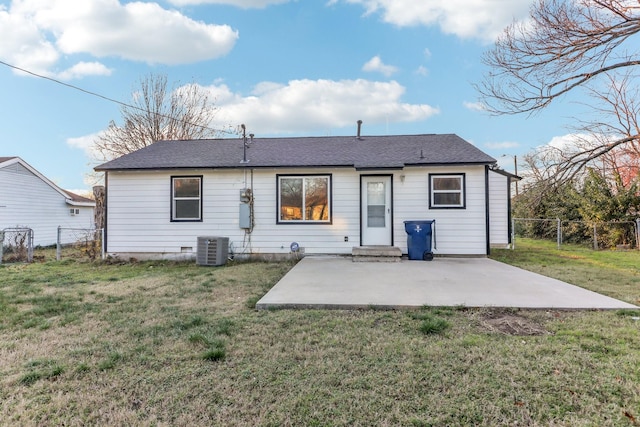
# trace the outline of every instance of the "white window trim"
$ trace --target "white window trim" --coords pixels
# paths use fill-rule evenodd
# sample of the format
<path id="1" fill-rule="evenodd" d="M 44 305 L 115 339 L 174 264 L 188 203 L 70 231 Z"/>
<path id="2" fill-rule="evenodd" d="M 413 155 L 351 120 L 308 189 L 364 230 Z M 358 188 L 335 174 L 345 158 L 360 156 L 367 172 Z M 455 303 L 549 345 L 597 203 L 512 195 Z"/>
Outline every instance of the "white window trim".
<path id="1" fill-rule="evenodd" d="M 466 200 L 465 189 L 466 181 L 464 173 L 454 173 L 450 174 L 429 174 L 430 209 L 462 209 L 466 208 Z M 460 180 L 460 190 L 435 190 L 434 182 L 434 178 L 456 178 Z M 450 194 L 455 193 L 460 194 L 460 204 L 436 204 L 435 199 L 435 194 Z"/>
<path id="2" fill-rule="evenodd" d="M 171 222 L 198 222 L 202 221 L 202 197 L 203 187 L 202 189 L 203 177 L 198 175 L 196 176 L 171 176 Z M 197 197 L 175 197 L 175 181 L 180 179 L 198 179 L 199 183 L 200 195 Z M 176 216 L 177 208 L 177 201 L 182 201 L 184 200 L 197 200 L 199 204 L 198 217 L 196 218 L 180 218 Z"/>
<path id="3" fill-rule="evenodd" d="M 277 175 L 277 214 L 277 224 L 332 224 L 332 178 L 331 174 L 292 174 L 290 175 Z M 281 211 L 282 207 L 281 200 L 281 183 L 282 179 L 303 179 L 302 192 L 302 200 L 303 204 L 302 209 L 303 216 L 306 212 L 306 208 L 305 204 L 306 198 L 306 187 L 304 181 L 308 178 L 325 178 L 327 181 L 327 196 L 328 220 L 311 220 L 307 219 L 295 220 L 287 220 L 281 219 Z"/>

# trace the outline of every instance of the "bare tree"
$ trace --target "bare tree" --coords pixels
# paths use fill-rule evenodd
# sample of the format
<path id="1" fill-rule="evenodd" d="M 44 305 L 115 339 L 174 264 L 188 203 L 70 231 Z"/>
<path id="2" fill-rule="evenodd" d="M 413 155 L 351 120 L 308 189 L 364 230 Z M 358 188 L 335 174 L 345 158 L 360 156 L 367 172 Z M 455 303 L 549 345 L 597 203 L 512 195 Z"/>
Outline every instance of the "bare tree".
<path id="1" fill-rule="evenodd" d="M 596 99 L 592 106 L 597 117 L 591 122 L 581 120 L 576 133 L 592 135 L 582 140 L 578 139 L 572 149 L 553 154 L 558 160 L 553 179 L 564 180 L 571 179 L 596 159 L 624 152 L 626 156 L 638 155 L 640 132 L 637 125 L 638 107 L 635 103 L 636 66 L 640 64 L 640 53 L 634 43 L 633 36 L 640 32 L 640 3 L 636 0 L 537 0 L 531 9 L 529 19 L 510 25 L 498 39 L 494 47 L 485 54 L 483 60 L 491 69 L 482 83 L 477 86 L 487 110 L 496 114 L 536 113 L 565 95 L 584 89 Z"/>
<path id="2" fill-rule="evenodd" d="M 135 89 L 132 95 L 132 103 L 121 106 L 122 124 L 111 121 L 108 127 L 94 142 L 94 147 L 103 160 L 109 160 L 137 150 L 160 140 L 181 140 L 217 137 L 220 133 L 209 126 L 217 111 L 209 98 L 208 93 L 196 84 L 191 84 L 169 89 L 166 76 L 149 74 L 139 80 L 139 88 Z"/>
<path id="3" fill-rule="evenodd" d="M 629 185 L 638 175 L 640 163 L 640 124 L 638 120 L 640 112 L 640 106 L 637 101 L 639 93 L 637 84 L 628 74 L 619 80 L 608 74 L 604 79 L 606 84 L 603 89 L 588 88 L 592 101 L 589 105 L 593 114 L 577 119 L 571 141 L 561 146 L 546 145 L 525 156 L 529 167 L 535 164 L 538 171 L 544 170 L 544 174 L 538 173 L 535 179 L 551 182 L 562 182 L 582 178 L 587 167 L 597 170 L 604 178 L 621 183 L 625 186 Z"/>

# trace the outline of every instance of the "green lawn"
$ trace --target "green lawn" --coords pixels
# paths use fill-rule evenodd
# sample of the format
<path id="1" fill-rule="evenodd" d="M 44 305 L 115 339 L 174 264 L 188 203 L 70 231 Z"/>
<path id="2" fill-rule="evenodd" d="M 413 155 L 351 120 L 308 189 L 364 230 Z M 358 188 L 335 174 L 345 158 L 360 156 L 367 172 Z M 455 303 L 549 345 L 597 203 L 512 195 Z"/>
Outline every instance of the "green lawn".
<path id="1" fill-rule="evenodd" d="M 68 260 L 0 266 L 0 425 L 287 426 L 466 426 L 470 425 L 569 426 L 631 426 L 640 424 L 640 324 L 635 311 L 532 311 L 450 308 L 392 311 L 253 310 L 253 303 L 292 266 L 286 263 L 232 263 L 220 268 L 197 267 L 193 264 L 152 262 L 128 264 L 91 263 Z M 494 251 L 494 257 L 637 303 L 639 253 L 596 253 L 565 249 L 559 252 L 536 242 L 520 243 L 517 251 Z M 601 272 L 597 280 L 588 280 L 594 272 Z"/>

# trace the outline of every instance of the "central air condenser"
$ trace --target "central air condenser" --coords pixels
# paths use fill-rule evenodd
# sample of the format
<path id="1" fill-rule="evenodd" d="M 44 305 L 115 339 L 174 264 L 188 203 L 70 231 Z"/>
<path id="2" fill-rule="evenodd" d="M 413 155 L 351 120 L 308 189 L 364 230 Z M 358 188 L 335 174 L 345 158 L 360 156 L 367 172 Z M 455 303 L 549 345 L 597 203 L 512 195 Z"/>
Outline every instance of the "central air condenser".
<path id="1" fill-rule="evenodd" d="M 196 264 L 203 266 L 220 266 L 225 264 L 228 258 L 229 237 L 207 236 L 198 237 Z"/>

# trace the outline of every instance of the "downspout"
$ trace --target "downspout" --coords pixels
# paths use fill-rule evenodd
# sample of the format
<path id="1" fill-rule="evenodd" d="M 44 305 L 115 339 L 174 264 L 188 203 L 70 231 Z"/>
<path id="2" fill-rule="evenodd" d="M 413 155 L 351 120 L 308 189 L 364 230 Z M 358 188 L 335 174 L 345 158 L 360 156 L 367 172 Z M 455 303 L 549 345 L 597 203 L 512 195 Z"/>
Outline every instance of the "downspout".
<path id="1" fill-rule="evenodd" d="M 489 256 L 490 254 L 490 212 L 489 189 L 489 165 L 485 165 L 485 205 L 486 227 L 486 255 Z"/>
<path id="2" fill-rule="evenodd" d="M 508 208 L 508 243 L 510 247 L 512 243 L 512 231 L 513 233 L 512 224 L 512 217 L 511 188 L 511 177 L 507 177 L 507 192 L 508 200 L 507 198 Z"/>
<path id="3" fill-rule="evenodd" d="M 362 206 L 363 202 L 362 181 L 363 177 L 361 173 L 359 176 L 359 232 L 359 246 L 363 246 L 363 222 L 362 218 L 363 214 L 363 210 Z"/>
<path id="4" fill-rule="evenodd" d="M 104 199 L 103 204 L 104 202 L 103 210 L 104 208 L 104 215 L 103 222 L 104 220 L 103 235 L 103 253 L 105 257 L 108 252 L 107 246 L 108 240 L 107 223 L 108 225 L 108 202 L 107 204 L 108 196 L 108 171 L 105 171 L 105 180 Z"/>

